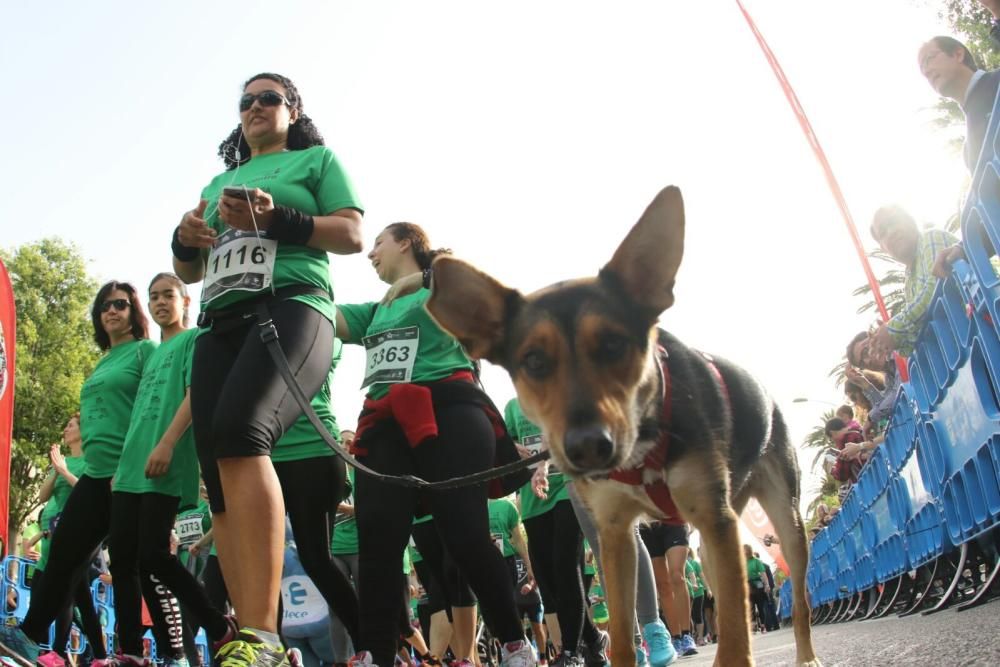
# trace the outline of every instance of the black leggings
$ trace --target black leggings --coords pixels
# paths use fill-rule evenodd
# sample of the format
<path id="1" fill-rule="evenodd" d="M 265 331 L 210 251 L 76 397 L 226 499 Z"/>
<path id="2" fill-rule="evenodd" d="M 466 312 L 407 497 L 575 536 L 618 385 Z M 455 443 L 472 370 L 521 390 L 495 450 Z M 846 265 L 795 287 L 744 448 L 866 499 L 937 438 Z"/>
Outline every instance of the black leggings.
<path id="1" fill-rule="evenodd" d="M 299 558 L 306 575 L 311 579 L 333 612 L 342 623 L 356 645 L 359 639 L 357 593 L 350 581 L 334 563 L 330 550 L 331 538 L 330 527 L 339 502 L 345 497 L 346 467 L 344 461 L 335 455 L 273 464 L 281 486 L 286 511 L 289 516 Z"/>
<path id="2" fill-rule="evenodd" d="M 418 572 L 418 577 L 422 571 L 430 581 L 424 584 L 434 612 L 445 609 L 450 622 L 452 618 L 451 607 L 468 607 L 477 605 L 477 600 L 467 581 L 444 545 L 435 520 L 431 520 L 418 524 L 414 524 L 412 528 L 413 541 L 422 558 Z"/>
<path id="3" fill-rule="evenodd" d="M 205 567 L 202 575 L 202 582 L 209 600 L 211 601 L 213 607 L 220 610 L 228 610 L 230 605 L 230 600 L 225 580 L 222 574 L 221 568 L 218 557 L 214 554 L 210 554 L 207 559 Z"/>
<path id="4" fill-rule="evenodd" d="M 79 610 L 83 631 L 97 659 L 103 659 L 107 656 L 101 624 L 94 605 L 92 592 L 90 586 L 89 576 L 84 576 L 75 584 L 72 602 L 64 607 L 55 620 L 55 630 L 53 644 L 53 648 L 64 660 L 68 657 L 66 649 L 70 634 L 73 617 L 74 606 Z M 45 575 L 44 571 L 36 570 L 32 582 L 32 588 L 36 589 L 40 581 Z"/>
<path id="5" fill-rule="evenodd" d="M 111 510 L 111 478 L 95 479 L 84 474 L 79 477 L 68 498 L 51 540 L 49 556 L 44 575 L 33 587 L 29 608 L 21 626 L 24 633 L 36 643 L 48 643 L 50 626 L 65 608 L 69 607 L 80 581 L 84 581 L 92 560 L 108 533 Z"/>
<path id="6" fill-rule="evenodd" d="M 557 613 L 564 650 L 576 653 L 581 637 L 588 644 L 593 643 L 600 635 L 586 613 L 586 601 L 580 567 L 583 551 L 583 538 L 579 523 L 569 500 L 562 500 L 546 513 L 527 519 L 523 522 L 527 533 L 529 553 L 533 569 L 544 603 L 546 613 Z"/>
<path id="7" fill-rule="evenodd" d="M 754 588 L 752 581 L 750 584 L 750 597 L 751 609 L 756 611 L 758 627 L 766 627 L 768 623 L 767 606 L 767 595 L 763 589 Z"/>
<path id="8" fill-rule="evenodd" d="M 225 508 L 216 460 L 221 458 L 269 455 L 274 443 L 287 431 L 302 412 L 275 366 L 258 334 L 255 317 L 241 321 L 241 325 L 224 331 L 222 325 L 198 337 L 195 346 L 191 383 L 191 405 L 194 434 L 202 473 L 213 512 L 222 512 Z M 333 324 L 315 309 L 297 301 L 285 300 L 268 307 L 280 337 L 280 345 L 297 380 L 306 396 L 314 396 L 327 378 L 332 362 Z"/>
<path id="9" fill-rule="evenodd" d="M 125 654 L 141 656 L 142 644 L 141 604 L 143 592 L 151 584 L 156 596 L 147 600 L 147 604 L 157 606 L 165 621 L 171 649 L 184 655 L 183 637 L 180 611 L 177 600 L 181 600 L 194 616 L 194 620 L 214 640 L 219 640 L 227 633 L 228 625 L 223 613 L 212 606 L 204 590 L 193 576 L 170 551 L 170 539 L 180 499 L 166 494 L 113 492 L 112 497 L 112 527 L 109 542 L 110 559 L 119 642 Z"/>
<path id="10" fill-rule="evenodd" d="M 704 605 L 705 595 L 691 597 L 691 611 L 692 629 L 697 629 L 697 625 L 704 625 Z"/>
<path id="11" fill-rule="evenodd" d="M 417 490 L 384 483 L 360 472 L 356 476 L 355 498 L 359 543 L 359 589 L 361 640 L 356 649 L 372 651 L 374 665 L 392 665 L 395 656 L 400 589 L 405 581 L 402 572 L 402 553 L 407 544 L 418 499 Z M 490 535 L 486 484 L 428 493 L 426 497 L 442 540 L 478 597 L 485 621 L 503 643 L 522 639 L 523 635 L 506 566 Z M 369 451 L 359 460 L 377 471 L 392 474 L 415 474 L 427 480 L 439 480 L 468 474 L 492 467 L 495 450 L 495 437 L 492 425 L 480 406 L 462 404 L 442 407 L 435 411 L 439 436 L 412 449 L 396 424 L 379 424 L 377 434 L 366 433 L 361 444 Z"/>

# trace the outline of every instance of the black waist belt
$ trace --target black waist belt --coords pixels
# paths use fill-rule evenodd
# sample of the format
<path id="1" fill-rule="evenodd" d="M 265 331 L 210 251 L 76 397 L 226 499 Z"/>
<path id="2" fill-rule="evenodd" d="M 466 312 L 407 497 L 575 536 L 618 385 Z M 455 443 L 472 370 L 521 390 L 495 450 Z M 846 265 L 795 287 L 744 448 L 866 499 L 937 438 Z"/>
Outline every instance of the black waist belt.
<path id="1" fill-rule="evenodd" d="M 197 324 L 198 328 L 210 328 L 217 324 L 222 325 L 237 326 L 240 322 L 257 316 L 259 305 L 271 306 L 279 302 L 298 296 L 308 295 L 330 298 L 329 292 L 321 288 L 309 285 L 292 285 L 276 289 L 274 293 L 266 292 L 221 309 L 211 309 L 203 311 L 198 315 Z"/>

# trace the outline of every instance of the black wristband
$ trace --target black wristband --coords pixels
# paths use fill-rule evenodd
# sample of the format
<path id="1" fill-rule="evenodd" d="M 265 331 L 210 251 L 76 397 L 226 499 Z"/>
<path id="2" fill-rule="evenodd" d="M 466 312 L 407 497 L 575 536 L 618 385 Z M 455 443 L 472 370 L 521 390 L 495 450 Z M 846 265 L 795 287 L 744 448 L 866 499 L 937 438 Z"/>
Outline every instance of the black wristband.
<path id="1" fill-rule="evenodd" d="M 179 226 L 175 228 L 172 237 L 171 248 L 174 256 L 179 260 L 183 262 L 190 262 L 196 259 L 200 256 L 200 249 L 189 247 L 182 244 L 179 239 Z"/>
<path id="2" fill-rule="evenodd" d="M 266 234 L 267 238 L 286 243 L 305 245 L 310 239 L 314 230 L 314 217 L 290 207 L 278 205 L 274 207 L 272 219 Z"/>
<path id="3" fill-rule="evenodd" d="M 431 285 L 432 275 L 432 268 L 427 268 L 422 270 L 422 286 L 426 289 L 430 289 Z"/>

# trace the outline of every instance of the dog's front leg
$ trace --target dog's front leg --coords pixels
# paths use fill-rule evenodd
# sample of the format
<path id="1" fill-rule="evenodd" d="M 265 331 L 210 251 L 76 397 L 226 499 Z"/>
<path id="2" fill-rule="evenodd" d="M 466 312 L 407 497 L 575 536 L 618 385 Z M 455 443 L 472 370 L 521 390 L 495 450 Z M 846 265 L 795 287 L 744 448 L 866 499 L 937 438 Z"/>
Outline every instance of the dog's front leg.
<path id="1" fill-rule="evenodd" d="M 634 526 L 641 509 L 626 495 L 619 493 L 620 489 L 630 488 L 615 482 L 598 482 L 576 481 L 577 490 L 592 514 L 598 531 L 604 589 L 610 618 L 609 627 L 611 655 L 610 660 L 612 665 L 635 665 L 635 649 L 634 645 L 637 561 Z"/>
<path id="2" fill-rule="evenodd" d="M 750 646 L 749 599 L 745 561 L 742 556 L 737 516 L 730 504 L 727 468 L 721 457 L 705 450 L 686 456 L 671 467 L 666 477 L 674 500 L 685 519 L 700 531 L 707 568 L 714 573 L 717 621 L 719 632 L 718 652 L 714 664 L 718 667 L 746 667 L 754 664 Z"/>

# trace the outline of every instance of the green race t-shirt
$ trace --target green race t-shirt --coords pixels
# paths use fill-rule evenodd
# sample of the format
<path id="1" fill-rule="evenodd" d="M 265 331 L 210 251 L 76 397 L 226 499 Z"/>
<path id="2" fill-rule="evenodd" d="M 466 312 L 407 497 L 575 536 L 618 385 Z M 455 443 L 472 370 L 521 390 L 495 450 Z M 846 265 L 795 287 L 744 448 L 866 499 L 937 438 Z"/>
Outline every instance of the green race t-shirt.
<path id="1" fill-rule="evenodd" d="M 763 588 L 766 581 L 765 567 L 762 561 L 756 558 L 750 558 L 747 562 L 747 567 L 748 579 L 752 588 Z"/>
<path id="2" fill-rule="evenodd" d="M 62 475 L 56 474 L 52 494 L 39 516 L 39 523 L 43 530 L 53 530 L 73 488 Z M 65 457 L 65 463 L 70 473 L 77 477 L 84 473 L 86 463 L 83 456 Z M 47 537 L 42 537 L 39 548 L 40 557 L 36 568 L 43 571 L 47 563 L 48 554 L 51 538 L 51 534 Z"/>
<path id="3" fill-rule="evenodd" d="M 294 461 L 320 457 L 333 456 L 334 452 L 323 440 L 306 416 L 302 413 L 291 428 L 277 441 L 272 450 L 271 458 L 273 462 Z M 334 372 L 341 358 L 343 343 L 335 337 L 334 342 L 332 365 L 326 380 L 311 402 L 312 407 L 329 432 L 339 443 L 340 437 L 340 430 L 332 410 L 331 386 L 334 378 Z"/>
<path id="4" fill-rule="evenodd" d="M 333 535 L 331 543 L 331 552 L 335 555 L 349 555 L 358 553 L 358 536 L 355 515 L 338 512 L 335 517 Z M 354 505 L 354 491 L 355 469 L 349 465 L 347 473 L 352 492 L 343 502 Z"/>
<path id="5" fill-rule="evenodd" d="M 705 591 L 705 586 L 702 577 L 702 565 L 693 559 L 688 559 L 685 564 L 685 578 L 689 593 L 691 597 L 695 598 L 704 596 Z M 692 584 L 690 579 L 693 573 L 696 584 Z"/>
<path id="6" fill-rule="evenodd" d="M 490 530 L 493 541 L 504 557 L 514 556 L 516 552 L 511 542 L 512 531 L 519 529 L 520 517 L 516 506 L 509 500 L 505 498 L 490 499 L 488 506 Z"/>
<path id="7" fill-rule="evenodd" d="M 198 503 L 199 479 L 199 468 L 192 429 L 188 427 L 176 443 L 168 471 L 165 475 L 154 478 L 146 478 L 145 471 L 147 460 L 173 420 L 190 384 L 190 375 L 197 329 L 190 329 L 181 332 L 159 345 L 147 363 L 137 392 L 131 418 L 113 485 L 113 491 L 141 494 L 156 493 L 181 498 L 181 507 Z"/>
<path id="8" fill-rule="evenodd" d="M 82 385 L 80 397 L 80 424 L 86 468 L 85 474 L 94 479 L 108 479 L 115 474 L 129 426 L 133 405 L 142 375 L 157 346 L 155 342 L 144 339 L 121 343 L 109 349 L 100 360 L 92 373 Z"/>
<path id="9" fill-rule="evenodd" d="M 182 547 L 189 547 L 202 538 L 212 527 L 212 516 L 207 502 L 199 497 L 197 506 L 189 506 L 179 511 L 175 519 L 174 530 Z M 189 551 L 185 548 L 179 551 L 178 558 L 186 566 L 190 557 Z"/>
<path id="10" fill-rule="evenodd" d="M 457 340 L 438 326 L 423 307 L 431 291 L 422 288 L 415 293 L 398 298 L 389 305 L 374 303 L 338 305 L 350 332 L 349 343 L 364 344 L 368 353 L 365 374 L 365 386 L 369 386 L 368 396 L 375 399 L 385 396 L 393 382 L 429 382 L 444 378 L 459 370 L 472 370 L 472 364 Z M 416 333 L 415 353 L 411 347 Z M 409 377 L 405 377 L 404 368 L 409 368 Z"/>
<path id="11" fill-rule="evenodd" d="M 259 155 L 233 170 L 220 173 L 202 191 L 201 198 L 207 200 L 206 221 L 219 235 L 215 248 L 207 255 L 206 276 L 202 291 L 202 309 L 221 309 L 270 290 L 263 268 L 273 261 L 273 284 L 274 289 L 295 285 L 309 285 L 325 290 L 331 297 L 304 295 L 293 298 L 315 308 L 333 322 L 334 317 L 328 253 L 299 244 L 278 243 L 269 239 L 258 240 L 253 233 L 242 233 L 227 227 L 218 217 L 218 200 L 224 186 L 245 185 L 248 189 L 259 188 L 269 193 L 277 205 L 287 206 L 309 215 L 322 216 L 344 208 L 363 209 L 350 181 L 333 152 L 324 146 L 314 146 L 307 149 Z"/>
<path id="12" fill-rule="evenodd" d="M 558 502 L 569 499 L 568 491 L 565 487 L 565 477 L 550 464 L 548 499 L 543 500 L 538 498 L 532 490 L 530 481 L 520 488 L 518 492 L 520 500 L 522 521 L 547 513 L 554 508 Z M 516 398 L 505 404 L 504 419 L 511 437 L 519 444 L 529 449 L 534 454 L 542 449 L 542 436 L 540 428 L 528 420 L 524 415 Z"/>

